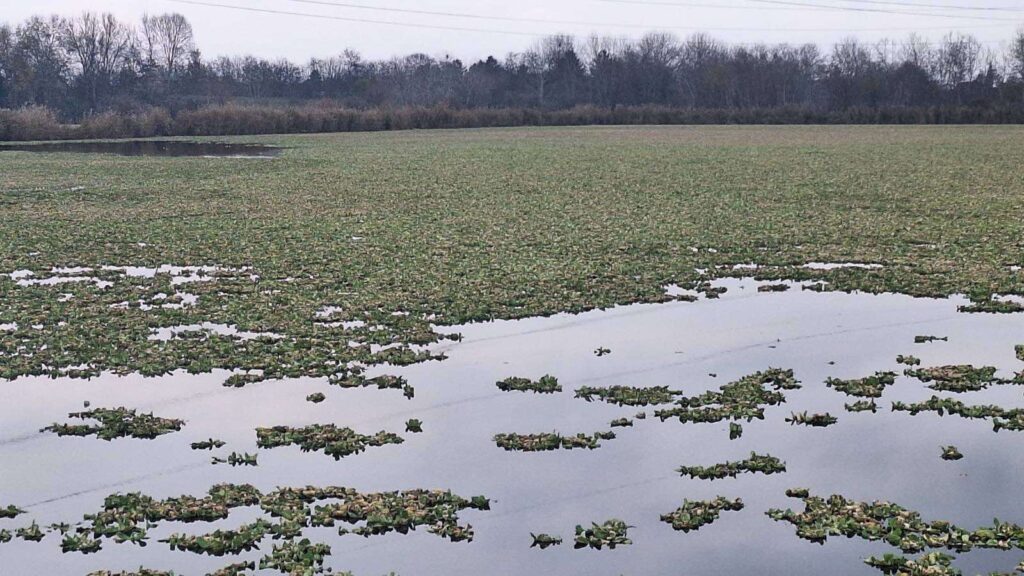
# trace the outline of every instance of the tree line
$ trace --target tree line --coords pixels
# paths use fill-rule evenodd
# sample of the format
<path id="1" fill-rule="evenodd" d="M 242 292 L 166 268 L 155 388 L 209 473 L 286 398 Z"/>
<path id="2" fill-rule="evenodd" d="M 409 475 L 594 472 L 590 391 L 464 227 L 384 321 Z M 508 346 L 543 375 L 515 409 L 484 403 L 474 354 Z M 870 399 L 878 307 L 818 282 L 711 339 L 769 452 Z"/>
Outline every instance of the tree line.
<path id="1" fill-rule="evenodd" d="M 637 40 L 593 36 L 582 41 L 567 35 L 551 36 L 520 52 L 467 64 L 457 59 L 419 54 L 383 60 L 368 60 L 350 49 L 330 58 L 314 58 L 304 64 L 246 56 L 206 59 L 198 49 L 189 20 L 180 14 L 146 15 L 137 23 L 122 22 L 110 14 L 85 13 L 75 17 L 33 17 L 17 25 L 0 24 L 0 109 L 0 138 L 15 138 L 17 123 L 113 125 L 112 116 L 156 125 L 147 131 L 181 132 L 180 116 L 210 120 L 210 109 L 227 113 L 257 107 L 272 115 L 274 109 L 293 108 L 357 112 L 361 122 L 406 109 L 431 110 L 473 125 L 471 111 L 480 111 L 480 123 L 531 117 L 533 122 L 569 122 L 574 117 L 565 111 L 585 108 L 588 119 L 613 122 L 623 108 L 675 122 L 721 119 L 728 121 L 841 121 L 845 118 L 882 121 L 894 115 L 901 121 L 1019 121 L 1024 119 L 1024 30 L 1002 51 L 991 50 L 971 35 L 951 33 L 934 44 L 914 35 L 904 40 L 866 43 L 850 37 L 824 51 L 815 45 L 729 45 L 702 33 L 683 39 L 664 33 L 650 33 Z"/>

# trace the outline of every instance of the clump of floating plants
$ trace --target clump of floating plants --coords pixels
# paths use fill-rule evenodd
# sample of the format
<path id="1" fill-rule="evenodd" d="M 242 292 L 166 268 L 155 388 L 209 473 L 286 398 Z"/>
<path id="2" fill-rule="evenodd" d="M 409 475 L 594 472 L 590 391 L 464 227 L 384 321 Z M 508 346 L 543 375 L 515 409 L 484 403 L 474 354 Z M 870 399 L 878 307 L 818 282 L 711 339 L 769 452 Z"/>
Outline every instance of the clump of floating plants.
<path id="1" fill-rule="evenodd" d="M 616 435 L 612 432 L 598 432 L 591 435 L 580 433 L 574 436 L 563 436 L 557 433 L 525 434 L 499 434 L 494 437 L 497 446 L 508 451 L 518 451 L 529 452 L 550 451 L 562 449 L 570 450 L 575 449 L 596 449 L 601 446 L 600 441 L 614 439 Z"/>
<path id="2" fill-rule="evenodd" d="M 627 537 L 629 528 L 623 520 L 611 519 L 601 524 L 593 523 L 589 529 L 577 524 L 575 531 L 574 548 L 590 548 L 600 550 L 604 548 L 614 549 L 618 546 L 631 545 L 632 541 Z"/>
<path id="3" fill-rule="evenodd" d="M 208 576 L 245 576 L 256 570 L 257 566 L 256 562 L 242 562 L 229 565 L 207 575 Z M 304 568 L 307 573 L 308 569 Z"/>
<path id="4" fill-rule="evenodd" d="M 459 525 L 459 513 L 465 509 L 490 510 L 489 500 L 481 496 L 465 499 L 447 491 L 433 490 L 411 490 L 402 492 L 362 493 L 350 488 L 328 487 L 281 488 L 265 494 L 250 485 L 223 484 L 212 487 L 204 498 L 184 496 L 159 500 L 137 493 L 108 495 L 100 512 L 85 515 L 74 527 L 64 524 L 50 527 L 49 532 L 60 532 L 65 535 L 62 547 L 69 552 L 91 553 L 99 550 L 103 542 L 148 544 L 148 531 L 166 522 L 210 523 L 227 519 L 235 508 L 258 506 L 265 515 L 233 530 L 218 530 L 202 536 L 175 534 L 160 541 L 173 549 L 214 556 L 230 555 L 257 548 L 266 536 L 298 547 L 284 546 L 284 550 L 306 550 L 306 545 L 296 541 L 307 528 L 333 527 L 340 524 L 355 528 L 339 528 L 339 535 L 352 534 L 367 537 L 395 532 L 404 534 L 424 525 L 432 533 L 453 541 L 472 540 L 472 527 Z M 39 542 L 47 534 L 34 522 L 31 527 L 18 529 L 17 536 Z M 228 566 L 223 574 L 233 574 Z"/>
<path id="5" fill-rule="evenodd" d="M 112 409 L 93 409 L 88 411 L 69 414 L 69 418 L 85 420 L 96 420 L 97 424 L 54 424 L 41 430 L 55 433 L 61 436 L 77 436 L 81 437 L 92 436 L 109 441 L 118 438 L 129 437 L 139 439 L 151 439 L 180 430 L 184 424 L 182 420 L 157 417 L 152 414 L 140 414 L 135 410 L 121 407 Z"/>
<path id="6" fill-rule="evenodd" d="M 730 436 L 730 440 L 736 440 L 742 437 L 743 433 L 743 427 L 739 424 L 732 421 L 729 425 Z"/>
<path id="7" fill-rule="evenodd" d="M 874 400 L 861 400 L 851 404 L 849 403 L 844 405 L 846 411 L 855 413 L 860 412 L 870 412 L 874 413 L 878 411 L 878 406 Z"/>
<path id="8" fill-rule="evenodd" d="M 211 460 L 212 464 L 227 464 L 233 467 L 242 466 L 248 466 L 253 467 L 258 466 L 258 455 L 255 454 L 232 452 L 227 458 L 213 457 Z"/>
<path id="9" fill-rule="evenodd" d="M 986 298 L 972 299 L 972 303 L 968 305 L 958 307 L 958 311 L 964 313 L 1010 314 L 1015 313 L 1024 312 L 1024 304 L 1010 300 L 1001 300 L 993 296 Z"/>
<path id="10" fill-rule="evenodd" d="M 897 363 L 909 366 L 917 366 L 921 364 L 921 360 L 913 355 L 900 355 L 896 359 Z"/>
<path id="11" fill-rule="evenodd" d="M 130 572 L 121 571 L 123 572 L 99 571 L 90 573 L 88 576 L 175 576 L 173 572 L 162 571 L 139 568 L 138 570 Z M 224 575 L 227 576 L 237 576 L 234 574 Z M 222 575 L 217 574 L 216 574 L 210 576 L 220 576 Z"/>
<path id="12" fill-rule="evenodd" d="M 411 419 L 406 422 L 406 433 L 422 433 L 422 422 L 417 419 Z"/>
<path id="13" fill-rule="evenodd" d="M 258 548 L 258 544 L 271 530 L 272 524 L 262 518 L 252 523 L 245 525 L 235 530 L 218 530 L 212 533 L 198 536 L 190 535 L 174 534 L 160 541 L 168 544 L 171 550 L 178 550 L 213 556 L 236 555 Z"/>
<path id="14" fill-rule="evenodd" d="M 291 541 L 278 545 L 274 545 L 271 553 L 261 559 L 259 565 L 260 570 L 273 569 L 285 574 L 305 576 L 311 574 L 319 574 L 323 572 L 323 567 L 326 557 L 331 556 L 331 546 L 322 543 L 314 544 L 307 539 L 296 541 Z"/>
<path id="15" fill-rule="evenodd" d="M 402 390 L 407 397 L 414 395 L 414 390 L 402 376 L 383 375 L 372 378 L 367 378 L 359 373 L 347 372 L 339 375 L 332 375 L 328 380 L 329 383 L 343 388 L 371 388 L 375 387 L 379 390 Z"/>
<path id="16" fill-rule="evenodd" d="M 924 555 L 917 559 L 909 559 L 902 556 L 887 553 L 882 558 L 871 557 L 863 561 L 868 565 L 881 571 L 885 574 L 895 576 L 961 576 L 961 571 L 952 566 L 953 556 L 936 552 Z"/>
<path id="17" fill-rule="evenodd" d="M 961 459 L 965 456 L 954 446 L 943 446 L 942 449 L 942 459 L 949 461 L 956 461 Z"/>
<path id="18" fill-rule="evenodd" d="M 24 513 L 25 511 L 13 505 L 9 505 L 5 507 L 0 507 L 0 519 L 12 519 Z"/>
<path id="19" fill-rule="evenodd" d="M 618 418 L 620 419 L 613 420 L 610 424 L 611 427 L 633 427 L 633 421 L 628 418 Z"/>
<path id="20" fill-rule="evenodd" d="M 802 425 L 814 427 L 827 427 L 836 424 L 839 419 L 828 413 L 820 413 L 810 414 L 805 411 L 797 413 L 795 412 L 785 420 L 792 425 Z"/>
<path id="21" fill-rule="evenodd" d="M 35 542 L 39 542 L 46 536 L 40 528 L 37 522 L 33 521 L 29 526 L 17 528 L 15 531 L 15 535 L 19 538 L 25 541 Z"/>
<path id="22" fill-rule="evenodd" d="M 601 357 L 611 354 L 612 351 L 610 349 L 603 347 L 598 347 L 594 352 L 596 356 Z"/>
<path id="23" fill-rule="evenodd" d="M 983 367 L 979 368 L 969 365 L 952 365 L 939 367 L 912 369 L 906 369 L 905 374 L 926 383 L 932 382 L 928 387 L 937 391 L 960 392 L 966 392 L 982 390 L 993 384 L 1002 382 L 995 375 L 997 369 L 993 367 Z"/>
<path id="24" fill-rule="evenodd" d="M 928 335 L 920 335 L 915 337 L 915 344 L 921 344 L 930 343 L 939 341 L 948 342 L 949 338 L 947 337 L 940 337 Z"/>
<path id="25" fill-rule="evenodd" d="M 563 540 L 561 537 L 552 536 L 547 534 L 535 534 L 531 533 L 532 540 L 531 548 L 537 547 L 543 550 L 553 546 L 558 546 L 562 544 Z"/>
<path id="26" fill-rule="evenodd" d="M 744 504 L 740 498 L 732 500 L 719 496 L 713 500 L 705 501 L 693 501 L 685 500 L 682 506 L 673 512 L 661 516 L 661 521 L 671 524 L 674 529 L 678 531 L 688 532 L 699 529 L 704 526 L 712 523 L 718 519 L 722 511 L 739 511 L 744 508 Z"/>
<path id="27" fill-rule="evenodd" d="M 261 448 L 274 448 L 292 445 L 298 445 L 303 452 L 323 451 L 337 460 L 347 456 L 365 451 L 367 447 L 376 447 L 391 444 L 400 444 L 405 441 L 396 434 L 382 431 L 372 436 L 362 435 L 349 428 L 339 428 L 333 424 L 325 425 L 318 424 L 300 428 L 281 426 L 257 429 L 257 445 Z"/>
<path id="28" fill-rule="evenodd" d="M 664 421 L 670 418 L 678 418 L 681 423 L 711 423 L 726 420 L 751 420 L 764 418 L 764 407 L 784 403 L 785 397 L 780 390 L 791 390 L 801 388 L 795 379 L 792 370 L 771 369 L 753 374 L 723 386 L 717 391 L 710 391 L 696 397 L 684 397 L 676 400 L 676 407 L 656 411 L 655 415 Z"/>
<path id="29" fill-rule="evenodd" d="M 880 398 L 887 387 L 895 384 L 896 373 L 892 372 L 876 372 L 873 376 L 857 379 L 845 380 L 830 378 L 826 381 L 826 385 L 850 396 L 854 396 L 868 398 Z"/>
<path id="30" fill-rule="evenodd" d="M 323 403 L 326 399 L 326 395 L 322 393 L 313 393 L 306 397 L 306 401 L 316 404 Z"/>
<path id="31" fill-rule="evenodd" d="M 595 387 L 582 387 L 576 390 L 575 397 L 590 402 L 596 399 L 621 406 L 645 406 L 672 403 L 676 397 L 681 396 L 681 392 L 673 391 L 666 387 L 657 387 L 639 388 L 617 385 L 603 388 Z"/>
<path id="32" fill-rule="evenodd" d="M 915 553 L 930 549 L 948 549 L 963 552 L 976 548 L 1007 549 L 1024 547 L 1024 529 L 1016 524 L 1004 523 L 995 520 L 992 526 L 969 531 L 944 521 L 925 522 L 918 513 L 888 502 L 865 503 L 849 500 L 836 494 L 826 499 L 805 494 L 799 496 L 806 506 L 803 512 L 776 509 L 768 510 L 767 515 L 777 521 L 784 521 L 796 526 L 798 537 L 822 544 L 831 536 L 857 537 L 871 541 L 883 541 L 907 553 Z"/>
<path id="33" fill-rule="evenodd" d="M 743 473 L 760 473 L 768 475 L 786 472 L 786 464 L 779 459 L 768 455 L 759 455 L 753 452 L 748 459 L 739 461 L 722 463 L 707 467 L 698 466 L 688 467 L 684 466 L 679 468 L 678 472 L 682 475 L 705 480 L 710 479 L 720 479 L 730 477 L 734 478 Z"/>
<path id="34" fill-rule="evenodd" d="M 955 415 L 969 419 L 992 419 L 994 431 L 998 432 L 1003 429 L 1017 431 L 1024 430 L 1024 409 L 1008 409 L 993 405 L 979 405 L 969 406 L 960 401 L 950 398 L 941 398 L 934 396 L 927 401 L 910 404 L 899 402 L 893 402 L 892 411 L 909 412 L 913 417 L 923 412 L 934 412 L 940 416 L 947 414 Z"/>
<path id="35" fill-rule="evenodd" d="M 191 443 L 191 450 L 210 450 L 217 449 L 221 448 L 227 444 L 223 441 L 210 438 L 212 439 Z"/>
<path id="36" fill-rule="evenodd" d="M 511 377 L 496 383 L 497 387 L 503 391 L 530 391 L 538 393 L 554 393 L 561 392 L 562 388 L 555 377 L 546 374 L 537 381 L 519 377 Z"/>
<path id="37" fill-rule="evenodd" d="M 791 288 L 790 285 L 782 283 L 778 283 L 774 284 L 770 284 L 762 285 L 758 287 L 758 292 L 765 293 L 775 292 L 775 293 L 788 291 Z"/>
<path id="38" fill-rule="evenodd" d="M 230 376 L 221 384 L 225 387 L 234 388 L 242 388 L 249 384 L 255 384 L 266 380 L 266 377 L 262 374 L 239 373 Z"/>
<path id="39" fill-rule="evenodd" d="M 1015 348 L 1016 355 L 1019 360 L 1024 361 L 1024 345 L 1017 345 Z"/>

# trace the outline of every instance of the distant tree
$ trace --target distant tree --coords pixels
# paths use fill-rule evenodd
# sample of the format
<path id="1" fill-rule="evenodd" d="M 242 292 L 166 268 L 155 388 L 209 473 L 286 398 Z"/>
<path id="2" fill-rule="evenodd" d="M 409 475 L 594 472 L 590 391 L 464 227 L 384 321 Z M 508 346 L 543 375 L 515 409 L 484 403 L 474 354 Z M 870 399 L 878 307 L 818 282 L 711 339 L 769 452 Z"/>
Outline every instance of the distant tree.
<path id="1" fill-rule="evenodd" d="M 144 15 L 142 19 L 142 34 L 145 57 L 151 62 L 161 67 L 169 77 L 173 77 L 184 66 L 189 54 L 194 48 L 194 39 L 192 26 L 183 15 L 175 13 L 156 16 Z"/>
<path id="2" fill-rule="evenodd" d="M 132 55 L 132 30 L 127 26 L 122 24 L 111 14 L 96 15 L 91 13 L 85 13 L 81 16 L 63 21 L 61 32 L 61 44 L 78 69 L 78 82 L 82 87 L 88 101 L 88 111 L 97 110 L 101 90 L 112 85 L 114 79 L 127 64 Z"/>

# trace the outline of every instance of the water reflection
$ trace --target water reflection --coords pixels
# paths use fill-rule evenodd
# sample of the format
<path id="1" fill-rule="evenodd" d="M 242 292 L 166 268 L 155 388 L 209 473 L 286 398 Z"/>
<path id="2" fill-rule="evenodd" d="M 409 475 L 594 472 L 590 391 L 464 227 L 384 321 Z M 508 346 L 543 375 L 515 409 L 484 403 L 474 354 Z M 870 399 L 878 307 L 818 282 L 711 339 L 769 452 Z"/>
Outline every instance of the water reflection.
<path id="1" fill-rule="evenodd" d="M 270 158 L 278 156 L 282 152 L 280 148 L 258 145 L 209 142 L 169 141 L 132 141 L 56 142 L 36 144 L 24 144 L 0 145 L 0 152 L 9 151 L 48 153 L 71 153 L 110 154 L 122 156 L 207 157 L 252 158 Z"/>

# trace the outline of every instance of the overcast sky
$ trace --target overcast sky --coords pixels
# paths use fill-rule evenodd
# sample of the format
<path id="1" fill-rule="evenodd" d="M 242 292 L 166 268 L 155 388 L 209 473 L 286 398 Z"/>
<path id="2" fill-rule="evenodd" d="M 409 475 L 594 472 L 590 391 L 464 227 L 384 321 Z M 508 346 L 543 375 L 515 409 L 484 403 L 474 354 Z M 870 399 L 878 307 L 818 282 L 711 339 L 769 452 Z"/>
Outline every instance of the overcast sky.
<path id="1" fill-rule="evenodd" d="M 583 37 L 595 33 L 636 38 L 646 30 L 670 31 L 682 37 L 700 30 L 730 42 L 813 42 L 826 46 L 851 34 L 869 41 L 886 37 L 903 38 L 913 31 L 934 40 L 952 30 L 970 32 L 996 50 L 1024 23 L 1024 0 L 469 0 L 194 0 L 198 2 L 236 6 L 273 12 L 259 12 L 183 3 L 173 0 L 0 0 L 0 20 L 15 23 L 33 14 L 75 14 L 85 10 L 111 13 L 134 22 L 144 13 L 181 12 L 193 23 L 198 46 L 207 56 L 249 54 L 270 58 L 284 57 L 303 62 L 311 56 L 327 56 L 352 47 L 371 59 L 420 52 L 438 56 L 447 54 L 467 60 L 522 50 L 544 35 L 563 32 Z M 450 13 L 446 15 L 414 14 L 386 10 L 358 8 L 352 6 Z M 987 10 L 934 9 L 935 5 L 991 8 Z M 792 4 L 846 7 L 840 11 Z M 458 17 L 453 14 L 513 19 L 509 20 Z M 280 12 L 313 14 L 333 19 L 284 14 Z"/>

